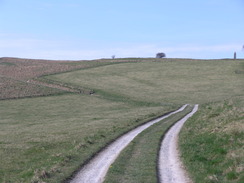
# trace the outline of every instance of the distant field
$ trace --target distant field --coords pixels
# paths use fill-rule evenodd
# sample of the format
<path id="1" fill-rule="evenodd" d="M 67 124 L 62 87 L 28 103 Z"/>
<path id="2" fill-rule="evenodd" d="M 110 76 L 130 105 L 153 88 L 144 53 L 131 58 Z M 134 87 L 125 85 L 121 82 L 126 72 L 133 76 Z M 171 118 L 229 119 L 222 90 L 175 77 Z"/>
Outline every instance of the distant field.
<path id="1" fill-rule="evenodd" d="M 96 68 L 82 71 L 78 71 L 55 75 L 49 77 L 47 78 L 60 81 L 74 85 L 81 85 L 87 88 L 91 88 L 100 96 L 113 99 L 118 96 L 132 100 L 154 103 L 172 103 L 176 104 L 189 103 L 199 103 L 199 104 L 226 99 L 230 98 L 232 96 L 241 95 L 243 91 L 243 74 L 237 74 L 237 71 L 243 69 L 244 65 L 243 61 L 221 60 L 173 60 L 167 61 L 161 62 L 154 62 L 146 61 L 138 63 L 123 63 L 115 65 L 110 65 L 100 68 Z"/>
<path id="2" fill-rule="evenodd" d="M 44 96 L 62 94 L 66 92 L 57 89 L 46 87 L 29 83 L 19 80 L 12 79 L 10 78 L 0 77 L 0 90 L 1 88 L 0 96 L 0 100 L 10 99 L 14 99 L 27 97 Z"/>
<path id="3" fill-rule="evenodd" d="M 92 95 L 68 93 L 62 92 L 62 95 L 55 95 L 47 97 L 28 98 L 0 101 L 0 156 L 1 160 L 0 167 L 0 182 L 36 182 L 40 181 L 53 182 L 59 182 L 70 176 L 76 169 L 110 141 L 138 125 L 159 115 L 175 109 L 186 103 L 206 105 L 210 102 L 220 102 L 234 97 L 238 98 L 243 95 L 243 80 L 244 60 L 188 60 L 166 59 L 134 59 L 118 60 L 107 60 L 84 62 L 57 63 L 76 67 L 65 70 L 53 70 L 47 73 L 42 71 L 49 65 L 32 67 L 40 74 L 28 75 L 23 74 L 20 82 L 27 85 L 26 80 L 44 75 L 43 81 L 52 81 L 76 88 L 83 88 L 95 91 Z M 0 60 L 0 69 L 12 67 L 16 72 L 21 68 L 27 72 L 24 65 L 16 66 L 18 62 Z M 1 77 L 18 79 L 18 74 L 12 77 L 10 72 L 1 72 Z M 39 86 L 32 89 L 27 96 L 33 96 L 33 91 L 40 92 L 42 87 L 46 91 L 47 87 Z M 16 87 L 17 94 L 21 87 Z M 2 78 L 1 83 L 7 84 Z M 52 75 L 57 72 L 65 73 Z"/>
<path id="4" fill-rule="evenodd" d="M 12 99 L 28 97 L 54 95 L 62 93 L 68 91 L 62 91 L 59 86 L 54 85 L 48 88 L 47 85 L 43 85 L 34 81 L 44 75 L 48 75 L 58 73 L 67 72 L 79 69 L 84 69 L 106 65 L 115 63 L 109 60 L 107 61 L 100 60 L 92 61 L 55 61 L 41 60 L 27 59 L 11 58 L 5 57 L 0 59 L 0 100 L 5 99 Z"/>

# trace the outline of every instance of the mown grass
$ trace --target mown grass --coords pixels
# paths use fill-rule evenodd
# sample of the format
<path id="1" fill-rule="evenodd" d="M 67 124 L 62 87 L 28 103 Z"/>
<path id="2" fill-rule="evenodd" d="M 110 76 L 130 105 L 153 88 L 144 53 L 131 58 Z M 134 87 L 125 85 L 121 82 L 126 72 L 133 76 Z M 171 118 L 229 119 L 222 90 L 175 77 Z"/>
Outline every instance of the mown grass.
<path id="1" fill-rule="evenodd" d="M 194 182 L 205 183 L 221 182 L 222 183 L 240 183 L 244 182 L 244 109 L 244 97 L 239 97 L 224 101 L 205 104 L 201 106 L 197 114 L 185 124 L 180 135 L 180 145 L 183 159 L 191 175 Z"/>
<path id="2" fill-rule="evenodd" d="M 229 97 L 242 94 L 243 75 L 234 73 L 235 71 L 244 66 L 241 60 L 236 61 L 228 60 L 178 60 L 165 61 L 161 62 L 153 62 L 147 61 L 135 63 L 125 63 L 114 65 L 109 65 L 103 67 L 51 76 L 49 79 L 57 80 L 74 85 L 81 85 L 86 88 L 91 88 L 98 94 L 104 95 L 100 92 L 106 92 L 106 94 L 117 95 L 123 96 L 137 101 L 170 103 L 180 104 L 185 103 L 199 103 L 199 104 L 226 99 L 231 98 Z"/>
<path id="3" fill-rule="evenodd" d="M 68 176 L 92 155 L 109 142 L 121 134 L 155 116 L 173 109 L 173 106 L 158 106 L 154 107 L 142 106 L 136 106 L 121 102 L 113 102 L 86 95 L 63 95 L 48 97 L 3 101 L 1 101 L 0 114 L 1 118 L 0 123 L 0 155 L 1 159 L 0 170 L 0 182 L 29 182 L 34 181 L 60 182 Z"/>
<path id="4" fill-rule="evenodd" d="M 185 110 L 167 118 L 155 124 L 144 131 L 135 138 L 123 151 L 116 160 L 111 166 L 105 179 L 105 183 L 141 183 L 145 182 L 146 183 L 151 182 L 149 183 L 157 182 L 157 163 L 158 153 L 162 137 L 166 132 L 172 125 L 191 111 L 192 107 L 188 106 Z"/>
<path id="5" fill-rule="evenodd" d="M 74 71 L 56 75 L 45 76 L 49 79 L 95 91 L 94 95 L 68 94 L 58 96 L 0 101 L 0 156 L 1 160 L 0 167 L 0 182 L 36 182 L 40 181 L 53 182 L 59 182 L 68 177 L 100 149 L 112 140 L 132 128 L 156 116 L 177 108 L 186 103 L 195 103 L 206 104 L 213 101 L 223 101 L 235 96 L 243 96 L 243 76 L 240 71 L 243 67 L 243 61 L 223 60 L 185 60 L 163 59 L 163 63 L 154 59 L 141 62 L 129 63 L 121 63 Z"/>

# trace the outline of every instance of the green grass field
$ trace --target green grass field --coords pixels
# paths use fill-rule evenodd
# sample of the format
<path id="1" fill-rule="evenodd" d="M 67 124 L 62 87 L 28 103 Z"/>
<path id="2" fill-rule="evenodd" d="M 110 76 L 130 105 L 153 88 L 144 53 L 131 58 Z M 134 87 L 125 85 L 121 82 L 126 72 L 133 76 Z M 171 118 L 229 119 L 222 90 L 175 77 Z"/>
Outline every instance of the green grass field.
<path id="1" fill-rule="evenodd" d="M 199 103 L 199 104 L 226 99 L 230 97 L 242 94 L 243 78 L 243 74 L 235 74 L 239 69 L 243 68 L 243 61 L 221 60 L 191 60 L 187 61 L 176 60 L 166 61 L 162 62 L 154 62 L 146 61 L 138 63 L 123 63 L 115 65 L 110 65 L 98 68 L 81 71 L 72 72 L 48 77 L 51 79 L 62 81 L 74 85 L 81 85 L 87 88 L 92 88 L 96 92 L 102 96 L 122 96 L 129 99 L 146 102 L 155 103 L 168 103 L 172 104 L 193 103 Z"/>
<path id="2" fill-rule="evenodd" d="M 182 132 L 180 135 L 180 145 L 184 162 L 192 176 L 194 182 L 201 183 L 211 183 L 215 182 L 228 183 L 240 183 L 244 182 L 244 102 L 243 97 L 235 97 L 231 99 L 223 101 L 210 103 L 202 105 L 198 113 L 189 120 L 183 128 Z"/>
<path id="3" fill-rule="evenodd" d="M 201 104 L 200 108 L 213 102 L 221 102 L 234 97 L 242 101 L 244 76 L 243 78 L 244 60 L 191 60 L 163 59 L 163 61 L 148 59 L 141 62 L 128 62 L 89 68 L 60 74 L 45 76 L 44 80 L 49 79 L 75 87 L 90 89 L 95 91 L 94 95 L 74 94 L 69 93 L 55 96 L 30 98 L 0 101 L 0 156 L 1 160 L 0 167 L 0 182 L 59 182 L 63 181 L 100 149 L 117 137 L 138 125 L 152 118 L 177 108 L 183 104 L 188 103 L 193 104 L 197 103 Z"/>
<path id="4" fill-rule="evenodd" d="M 121 102 L 113 102 L 95 97 L 80 95 L 60 95 L 62 96 L 43 97 L 5 101 L 1 101 L 0 110 L 1 121 L 0 142 L 0 151 L 1 161 L 0 172 L 1 182 L 30 182 L 33 176 L 35 180 L 48 178 L 48 182 L 58 182 L 69 175 L 83 162 L 107 143 L 126 131 L 151 118 L 158 114 L 161 114 L 172 109 L 172 107 L 155 106 L 151 107 L 143 106 L 137 106 Z M 46 172 L 47 176 L 42 176 L 40 172 Z"/>

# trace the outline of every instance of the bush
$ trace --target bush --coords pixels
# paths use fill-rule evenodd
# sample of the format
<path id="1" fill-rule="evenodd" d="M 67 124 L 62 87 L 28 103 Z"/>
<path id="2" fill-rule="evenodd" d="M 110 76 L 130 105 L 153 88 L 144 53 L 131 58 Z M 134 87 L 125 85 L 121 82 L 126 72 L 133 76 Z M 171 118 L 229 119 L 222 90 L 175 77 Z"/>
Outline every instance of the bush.
<path id="1" fill-rule="evenodd" d="M 166 54 L 164 53 L 157 53 L 156 56 L 156 58 L 161 58 L 166 57 Z"/>

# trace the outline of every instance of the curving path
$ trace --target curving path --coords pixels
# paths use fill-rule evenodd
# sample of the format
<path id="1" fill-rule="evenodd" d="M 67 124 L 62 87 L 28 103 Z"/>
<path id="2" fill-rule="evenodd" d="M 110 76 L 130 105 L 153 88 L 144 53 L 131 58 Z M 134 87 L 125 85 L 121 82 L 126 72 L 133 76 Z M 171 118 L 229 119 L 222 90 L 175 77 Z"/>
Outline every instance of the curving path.
<path id="1" fill-rule="evenodd" d="M 178 135 L 183 125 L 187 120 L 189 118 L 198 110 L 198 105 L 195 105 L 193 109 L 190 113 L 180 120 L 172 127 L 170 129 L 166 134 L 161 144 L 161 146 L 159 154 L 159 172 L 160 182 L 165 183 L 188 183 L 192 182 L 184 170 L 184 168 L 180 160 L 179 156 L 179 152 L 177 147 Z"/>
<path id="2" fill-rule="evenodd" d="M 184 110 L 187 105 L 184 105 L 179 109 L 162 117 L 158 118 L 138 127 L 122 136 L 115 141 L 97 155 L 86 165 L 81 169 L 71 182 L 72 183 L 99 183 L 103 182 L 107 172 L 110 166 L 115 160 L 122 150 L 140 133 L 147 128 L 156 123 L 174 114 Z"/>

